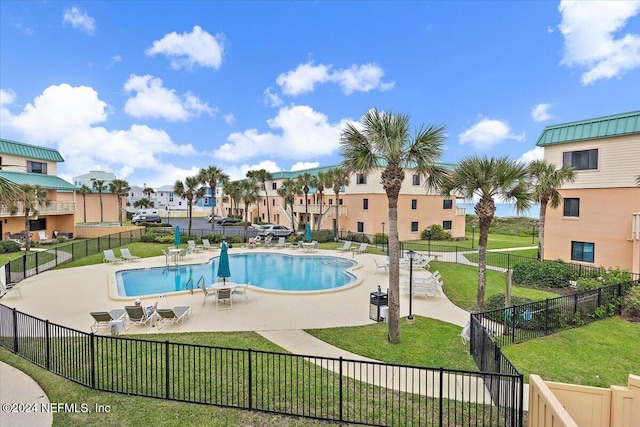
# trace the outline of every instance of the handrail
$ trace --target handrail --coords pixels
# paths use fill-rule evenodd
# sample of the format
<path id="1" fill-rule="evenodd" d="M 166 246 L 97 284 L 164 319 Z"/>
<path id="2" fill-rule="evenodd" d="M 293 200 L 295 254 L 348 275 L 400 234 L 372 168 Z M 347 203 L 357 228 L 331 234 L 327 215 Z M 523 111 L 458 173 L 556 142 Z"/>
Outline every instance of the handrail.
<path id="1" fill-rule="evenodd" d="M 202 277 L 198 280 L 197 284 L 198 282 L 198 287 L 200 287 L 200 284 L 202 281 L 203 289 L 206 288 L 205 280 L 204 276 L 200 276 Z M 191 290 L 192 294 L 193 294 L 193 289 Z"/>
<path id="2" fill-rule="evenodd" d="M 193 294 L 193 279 L 191 276 L 185 285 L 187 290 L 191 290 L 191 294 Z"/>

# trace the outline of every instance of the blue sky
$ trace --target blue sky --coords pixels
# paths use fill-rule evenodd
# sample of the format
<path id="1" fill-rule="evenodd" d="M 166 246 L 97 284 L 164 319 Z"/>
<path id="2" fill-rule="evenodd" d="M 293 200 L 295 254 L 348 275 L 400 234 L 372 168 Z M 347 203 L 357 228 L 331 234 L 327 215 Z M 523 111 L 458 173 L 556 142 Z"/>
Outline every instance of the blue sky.
<path id="1" fill-rule="evenodd" d="M 59 175 L 67 179 L 90 170 L 108 170 L 136 185 L 165 185 L 196 173 L 202 167 L 215 164 L 237 180 L 250 169 L 293 170 L 339 163 L 339 134 L 346 121 L 357 121 L 371 107 L 410 115 L 412 124 L 445 124 L 448 137 L 442 161 L 455 163 L 468 154 L 505 155 L 525 161 L 541 157 L 535 141 L 547 125 L 636 110 L 640 107 L 640 1 L 396 2 L 298 2 L 4 1 L 0 2 L 0 137 L 59 149 L 66 161 L 59 166 Z"/>

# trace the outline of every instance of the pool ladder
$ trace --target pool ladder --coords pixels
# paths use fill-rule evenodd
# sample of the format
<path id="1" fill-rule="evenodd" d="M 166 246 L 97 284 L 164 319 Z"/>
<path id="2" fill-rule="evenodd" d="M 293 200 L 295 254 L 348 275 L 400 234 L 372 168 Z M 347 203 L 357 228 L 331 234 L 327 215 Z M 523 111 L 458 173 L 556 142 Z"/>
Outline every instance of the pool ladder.
<path id="1" fill-rule="evenodd" d="M 193 278 L 192 277 L 187 281 L 186 285 L 186 289 L 191 291 L 191 294 L 195 293 L 194 292 Z M 201 276 L 197 283 L 199 288 L 201 282 L 203 283 L 203 287 L 207 287 L 206 286 L 204 282 L 204 276 Z"/>

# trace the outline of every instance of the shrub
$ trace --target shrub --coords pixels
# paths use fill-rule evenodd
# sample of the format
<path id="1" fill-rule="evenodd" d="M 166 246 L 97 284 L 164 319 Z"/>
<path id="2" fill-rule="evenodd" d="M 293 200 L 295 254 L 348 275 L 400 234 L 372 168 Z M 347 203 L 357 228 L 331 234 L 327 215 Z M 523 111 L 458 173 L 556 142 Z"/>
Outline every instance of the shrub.
<path id="1" fill-rule="evenodd" d="M 625 283 L 630 283 L 632 279 L 630 273 L 617 267 L 615 270 L 603 270 L 595 277 L 588 276 L 586 277 L 581 277 L 576 280 L 576 283 L 578 290 L 588 290 Z"/>
<path id="2" fill-rule="evenodd" d="M 523 285 L 556 288 L 561 288 L 569 286 L 572 275 L 572 271 L 570 267 L 563 262 L 555 261 L 541 261 L 533 260 L 516 264 L 513 269 L 513 278 L 516 283 Z"/>
<path id="3" fill-rule="evenodd" d="M 348 233 L 345 239 L 344 240 L 361 243 L 370 243 L 369 238 L 364 234 L 352 233 Z"/>
<path id="4" fill-rule="evenodd" d="M 451 233 L 444 230 L 442 226 L 438 224 L 430 225 L 430 240 L 436 240 L 440 241 L 445 240 L 451 240 Z M 425 228 L 421 233 L 421 240 L 429 240 L 429 231 Z"/>
<path id="5" fill-rule="evenodd" d="M 485 310 L 488 311 L 505 307 L 505 299 L 506 295 L 503 293 L 493 295 L 486 299 L 485 304 Z M 511 296 L 511 305 L 519 305 L 529 303 L 534 301 L 529 298 L 523 297 Z"/>
<path id="6" fill-rule="evenodd" d="M 0 253 L 9 253 L 18 252 L 21 250 L 21 246 L 19 243 L 12 241 L 0 241 Z"/>
<path id="7" fill-rule="evenodd" d="M 387 234 L 377 233 L 375 236 L 375 244 L 387 244 L 388 242 L 388 236 Z"/>
<path id="8" fill-rule="evenodd" d="M 603 283 L 599 280 L 595 278 L 587 277 L 581 277 L 576 280 L 576 286 L 579 291 L 591 290 L 599 288 L 603 286 Z"/>
<path id="9" fill-rule="evenodd" d="M 333 234 L 334 233 L 330 230 L 313 230 L 311 234 L 313 240 L 320 242 L 318 243 L 332 242 L 334 241 Z"/>
<path id="10" fill-rule="evenodd" d="M 640 317 L 640 286 L 635 286 L 630 289 L 628 294 L 622 299 L 623 311 L 624 313 L 631 316 Z"/>
<path id="11" fill-rule="evenodd" d="M 169 244 L 173 244 L 174 242 L 174 236 L 172 235 L 158 235 L 156 234 L 154 241 L 158 243 Z"/>

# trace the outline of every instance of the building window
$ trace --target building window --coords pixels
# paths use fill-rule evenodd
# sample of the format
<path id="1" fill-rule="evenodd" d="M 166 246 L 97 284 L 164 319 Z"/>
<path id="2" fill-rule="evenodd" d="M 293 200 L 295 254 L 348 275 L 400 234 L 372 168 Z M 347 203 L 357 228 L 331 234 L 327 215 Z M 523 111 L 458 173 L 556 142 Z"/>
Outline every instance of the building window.
<path id="1" fill-rule="evenodd" d="M 343 200 L 341 197 L 338 201 L 339 206 L 340 205 L 343 205 Z"/>
<path id="2" fill-rule="evenodd" d="M 362 233 L 364 232 L 364 223 L 362 222 L 357 222 L 357 232 Z"/>
<path id="3" fill-rule="evenodd" d="M 329 199 L 329 205 L 333 205 L 333 199 Z"/>
<path id="4" fill-rule="evenodd" d="M 418 232 L 419 226 L 419 225 L 418 221 L 413 221 L 415 222 L 411 222 L 411 232 Z"/>
<path id="5" fill-rule="evenodd" d="M 419 186 L 420 184 L 420 175 L 414 174 L 412 177 L 412 184 L 415 186 Z"/>
<path id="6" fill-rule="evenodd" d="M 568 167 L 573 167 L 578 170 L 592 170 L 598 168 L 598 149 L 593 149 L 589 150 L 585 150 L 569 152 L 563 152 L 563 166 Z"/>
<path id="7" fill-rule="evenodd" d="M 368 201 L 369 202 L 368 198 L 364 198 L 363 201 L 363 210 L 368 210 L 369 206 L 369 205 Z"/>
<path id="8" fill-rule="evenodd" d="M 452 199 L 446 199 L 444 200 L 443 201 L 443 209 L 452 209 Z"/>
<path id="9" fill-rule="evenodd" d="M 34 173 L 43 174 L 47 174 L 47 165 L 48 164 L 39 162 L 27 161 L 27 172 Z"/>
<path id="10" fill-rule="evenodd" d="M 444 230 L 451 230 L 452 228 L 452 221 L 448 220 L 446 220 L 442 222 L 442 226 Z"/>
<path id="11" fill-rule="evenodd" d="M 36 220 L 29 220 L 29 225 L 30 231 L 46 230 L 47 227 L 46 222 L 46 218 L 40 218 Z"/>
<path id="12" fill-rule="evenodd" d="M 277 188 L 277 184 L 278 183 L 274 182 L 272 184 L 272 190 L 276 190 Z"/>
<path id="13" fill-rule="evenodd" d="M 356 177 L 356 184 L 360 185 L 367 184 L 367 178 L 365 174 L 357 174 Z"/>
<path id="14" fill-rule="evenodd" d="M 578 198 L 564 198 L 564 217 L 579 217 L 580 199 Z"/>
<path id="15" fill-rule="evenodd" d="M 580 242 L 572 241 L 571 244 L 571 259 L 577 261 L 589 262 L 593 263 L 594 261 L 595 243 Z"/>
<path id="16" fill-rule="evenodd" d="M 411 208 L 412 210 L 416 210 L 417 208 L 417 199 L 412 199 L 411 202 Z"/>
<path id="17" fill-rule="evenodd" d="M 173 196 L 169 196 L 168 200 L 169 202 L 173 202 L 174 201 Z"/>

